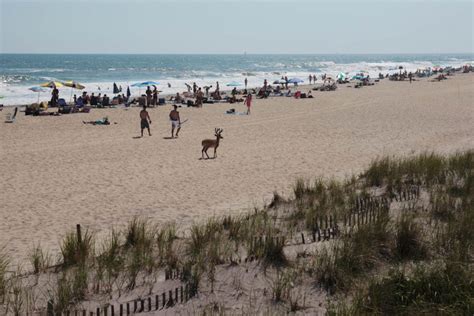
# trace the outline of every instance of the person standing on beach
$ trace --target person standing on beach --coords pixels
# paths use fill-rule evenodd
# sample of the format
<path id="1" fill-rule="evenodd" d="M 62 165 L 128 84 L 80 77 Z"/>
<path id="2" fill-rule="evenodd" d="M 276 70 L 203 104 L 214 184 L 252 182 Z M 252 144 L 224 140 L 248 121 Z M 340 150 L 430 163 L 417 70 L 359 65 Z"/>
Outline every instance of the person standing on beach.
<path id="1" fill-rule="evenodd" d="M 247 107 L 247 113 L 245 114 L 249 115 L 250 114 L 250 110 L 252 101 L 252 95 L 249 93 L 246 97 L 245 101 L 244 102 L 244 103 Z"/>
<path id="2" fill-rule="evenodd" d="M 244 81 L 245 89 L 247 89 L 247 87 L 248 81 L 246 77 Z"/>
<path id="3" fill-rule="evenodd" d="M 312 82 L 312 75 L 309 75 L 309 83 L 311 86 Z"/>
<path id="4" fill-rule="evenodd" d="M 284 77 L 285 85 L 285 89 L 288 89 L 288 81 L 289 81 L 287 76 Z"/>
<path id="5" fill-rule="evenodd" d="M 147 108 L 145 104 L 140 112 L 141 126 L 141 137 L 143 137 L 143 132 L 145 128 L 148 130 L 148 133 L 150 137 L 151 135 L 149 123 L 150 125 L 152 122 L 150 118 L 149 114 L 146 109 Z"/>
<path id="6" fill-rule="evenodd" d="M 147 105 L 149 106 L 151 105 L 152 95 L 152 90 L 151 92 L 150 86 L 148 86 L 146 92 L 146 97 Z"/>
<path id="7" fill-rule="evenodd" d="M 152 105 L 156 106 L 157 104 L 158 106 L 158 91 L 156 86 L 154 86 L 153 95 Z"/>
<path id="8" fill-rule="evenodd" d="M 177 110 L 177 105 L 173 105 L 173 110 L 169 113 L 169 117 L 171 122 L 171 138 L 173 138 L 175 137 L 174 132 L 175 128 L 177 128 L 176 133 L 176 137 L 177 139 L 181 126 L 181 124 L 179 112 Z"/>
<path id="9" fill-rule="evenodd" d="M 197 91 L 197 85 L 194 81 L 193 86 L 193 94 L 196 95 Z"/>
<path id="10" fill-rule="evenodd" d="M 410 85 L 412 82 L 413 76 L 412 72 L 409 72 L 408 77 L 409 77 Z"/>
<path id="11" fill-rule="evenodd" d="M 54 107 L 58 104 L 59 96 L 59 91 L 55 85 L 52 91 L 51 106 Z"/>
<path id="12" fill-rule="evenodd" d="M 313 75 L 313 84 L 315 84 L 317 80 L 317 79 L 316 75 Z"/>
<path id="13" fill-rule="evenodd" d="M 198 88 L 198 90 L 196 94 L 196 106 L 198 107 L 202 107 L 204 96 L 203 92 L 202 92 L 201 88 Z"/>

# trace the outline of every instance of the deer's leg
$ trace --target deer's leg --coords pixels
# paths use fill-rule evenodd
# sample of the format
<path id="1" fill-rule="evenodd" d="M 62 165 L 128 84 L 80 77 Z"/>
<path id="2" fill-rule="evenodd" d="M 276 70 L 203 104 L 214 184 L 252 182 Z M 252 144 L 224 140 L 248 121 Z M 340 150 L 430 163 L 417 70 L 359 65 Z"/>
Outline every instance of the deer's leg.
<path id="1" fill-rule="evenodd" d="M 203 148 L 203 151 L 206 155 L 208 160 L 209 158 L 209 157 L 207 153 L 208 147 L 204 147 L 206 148 Z"/>
<path id="2" fill-rule="evenodd" d="M 217 148 L 215 146 L 214 151 L 214 158 L 216 158 L 216 152 Z"/>

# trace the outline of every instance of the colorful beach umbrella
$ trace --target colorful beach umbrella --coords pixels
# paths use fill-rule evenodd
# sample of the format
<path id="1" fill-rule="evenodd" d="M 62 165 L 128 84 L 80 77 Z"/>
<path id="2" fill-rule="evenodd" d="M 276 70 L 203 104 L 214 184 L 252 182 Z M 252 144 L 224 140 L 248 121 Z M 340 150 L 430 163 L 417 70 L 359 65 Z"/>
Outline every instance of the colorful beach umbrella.
<path id="1" fill-rule="evenodd" d="M 159 82 L 151 81 L 144 81 L 146 82 L 141 82 L 130 85 L 133 87 L 143 87 L 155 85 L 159 85 Z"/>
<path id="2" fill-rule="evenodd" d="M 67 87 L 70 87 L 74 89 L 78 89 L 81 90 L 85 88 L 85 86 L 75 81 L 71 81 L 73 80 L 69 81 L 63 82 L 63 85 Z"/>
<path id="3" fill-rule="evenodd" d="M 49 81 L 51 82 L 47 82 L 40 85 L 42 87 L 56 88 L 64 86 L 63 85 L 63 83 L 58 81 Z"/>
<path id="4" fill-rule="evenodd" d="M 85 86 L 75 81 L 72 80 L 70 81 L 63 82 L 63 85 L 67 87 L 71 87 L 70 101 L 71 103 L 73 91 L 75 89 L 81 90 L 85 88 Z"/>
<path id="5" fill-rule="evenodd" d="M 238 82 L 234 81 L 230 82 L 225 85 L 227 86 L 231 87 L 230 86 L 234 87 L 241 86 L 242 84 Z"/>
<path id="6" fill-rule="evenodd" d="M 40 86 L 35 86 L 28 89 L 34 92 L 37 92 L 38 94 L 38 99 L 37 103 L 39 103 L 40 93 L 43 92 L 48 92 L 48 90 Z"/>

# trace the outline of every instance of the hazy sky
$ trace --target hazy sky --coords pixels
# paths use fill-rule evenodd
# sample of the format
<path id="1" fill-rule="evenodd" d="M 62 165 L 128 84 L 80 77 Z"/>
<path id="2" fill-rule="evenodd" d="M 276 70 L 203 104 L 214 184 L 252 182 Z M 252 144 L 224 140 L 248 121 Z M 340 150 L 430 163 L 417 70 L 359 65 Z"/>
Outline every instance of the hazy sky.
<path id="1" fill-rule="evenodd" d="M 249 53 L 473 53 L 473 0 L 418 1 L 390 0 L 356 1 L 282 0 L 134 0 L 0 0 L 0 52 L 31 53 L 241 53 L 245 51 Z"/>

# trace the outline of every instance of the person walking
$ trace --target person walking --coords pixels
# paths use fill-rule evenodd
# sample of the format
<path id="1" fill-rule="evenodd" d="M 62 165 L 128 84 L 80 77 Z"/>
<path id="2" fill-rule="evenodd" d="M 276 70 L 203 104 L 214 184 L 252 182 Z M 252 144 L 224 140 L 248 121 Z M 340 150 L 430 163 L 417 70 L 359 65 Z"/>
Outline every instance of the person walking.
<path id="1" fill-rule="evenodd" d="M 244 103 L 247 107 L 247 113 L 245 114 L 249 115 L 250 114 L 250 110 L 252 101 L 252 95 L 249 93 L 246 97 L 245 101 L 244 102 Z"/>
<path id="2" fill-rule="evenodd" d="M 177 105 L 173 105 L 173 110 L 169 113 L 169 117 L 171 122 L 171 138 L 173 138 L 176 136 L 177 139 L 181 126 L 181 122 L 179 113 L 177 110 Z M 176 131 L 176 135 L 174 134 L 175 128 L 177 129 Z"/>
<path id="3" fill-rule="evenodd" d="M 150 130 L 150 126 L 148 125 L 152 123 L 149 114 L 146 109 L 147 107 L 145 104 L 140 112 L 141 128 L 141 137 L 143 137 L 143 132 L 145 128 L 149 131 L 148 132 L 149 136 L 152 136 Z"/>

